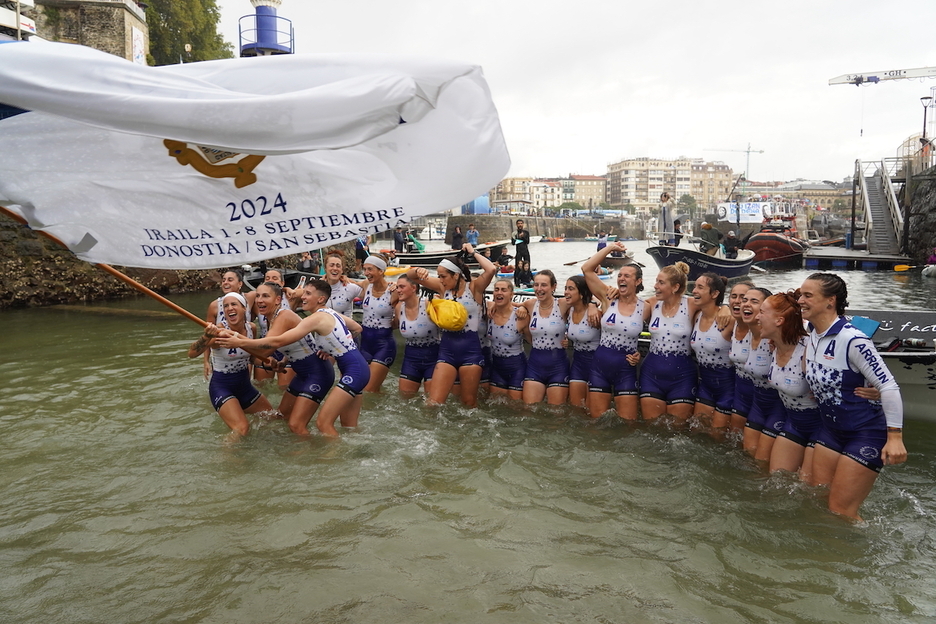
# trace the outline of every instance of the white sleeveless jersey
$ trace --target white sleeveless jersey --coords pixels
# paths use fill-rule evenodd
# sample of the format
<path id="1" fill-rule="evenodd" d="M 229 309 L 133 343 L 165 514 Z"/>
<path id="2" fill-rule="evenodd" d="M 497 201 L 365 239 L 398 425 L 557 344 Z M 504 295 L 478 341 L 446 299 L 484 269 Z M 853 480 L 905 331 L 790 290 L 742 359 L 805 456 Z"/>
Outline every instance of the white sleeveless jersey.
<path id="1" fill-rule="evenodd" d="M 211 362 L 213 370 L 222 373 L 233 373 L 248 370 L 250 361 L 251 355 L 245 351 L 239 348 L 211 348 Z M 249 321 L 246 325 L 246 336 L 249 340 L 253 338 L 253 326 Z"/>
<path id="2" fill-rule="evenodd" d="M 807 337 L 801 337 L 786 365 L 781 368 L 776 361 L 776 350 L 774 354 L 768 376 L 768 383 L 777 390 L 785 407 L 789 409 L 801 411 L 818 407 L 818 404 L 806 379 L 803 361 L 807 341 Z"/>
<path id="3" fill-rule="evenodd" d="M 714 319 L 708 330 L 704 332 L 700 330 L 700 326 L 703 314 L 699 314 L 696 320 L 691 338 L 691 345 L 699 365 L 708 368 L 731 368 L 732 364 L 730 358 L 731 340 L 724 337 L 722 332 L 718 330 L 717 324 Z"/>
<path id="4" fill-rule="evenodd" d="M 638 298 L 633 312 L 629 315 L 623 315 L 619 310 L 616 302 L 606 310 L 601 320 L 600 345 L 607 348 L 629 352 L 637 351 L 639 338 L 644 326 L 643 317 L 646 303 Z"/>
<path id="5" fill-rule="evenodd" d="M 687 297 L 681 297 L 678 309 L 673 317 L 664 316 L 662 310 L 663 302 L 658 300 L 653 309 L 649 326 L 649 331 L 651 335 L 650 352 L 659 355 L 689 355 L 691 351 L 690 345 L 692 330 L 692 326 Z"/>
<path id="6" fill-rule="evenodd" d="M 542 350 L 561 349 L 566 329 L 565 320 L 562 318 L 558 301 L 554 300 L 549 316 L 544 317 L 540 315 L 538 302 L 533 307 L 529 328 L 532 339 L 533 348 Z"/>
<path id="7" fill-rule="evenodd" d="M 345 315 L 350 315 L 353 310 L 353 300 L 360 295 L 363 290 L 355 283 L 351 282 L 344 284 L 340 281 L 333 285 L 331 295 L 329 299 L 326 303 L 326 307 Z"/>
<path id="8" fill-rule="evenodd" d="M 453 291 L 445 291 L 443 298 L 458 301 L 464 305 L 468 314 L 468 319 L 466 325 L 461 331 L 469 331 L 478 332 L 480 327 L 480 322 L 483 314 L 481 305 L 475 299 L 467 283 L 465 289 L 461 296 L 456 297 Z"/>
<path id="9" fill-rule="evenodd" d="M 510 357 L 523 353 L 523 334 L 517 329 L 516 308 L 513 308 L 509 317 L 504 325 L 498 325 L 491 318 L 488 322 L 487 328 L 487 333 L 492 350 L 492 354 L 498 357 Z"/>
<path id="10" fill-rule="evenodd" d="M 334 357 L 338 358 L 352 351 L 357 350 L 357 347 L 350 332 L 344 322 L 339 313 L 334 310 L 327 308 L 322 308 L 315 313 L 323 312 L 332 316 L 335 321 L 335 325 L 332 331 L 328 334 L 324 336 L 315 332 L 311 334 L 317 346 L 323 351 Z"/>
<path id="11" fill-rule="evenodd" d="M 410 321 L 406 316 L 405 302 L 398 303 L 399 330 L 408 346 L 428 346 L 440 344 L 440 331 L 430 318 L 427 311 L 427 300 L 420 297 L 417 318 Z"/>
<path id="12" fill-rule="evenodd" d="M 736 375 L 744 379 L 752 380 L 751 376 L 745 368 L 750 353 L 751 347 L 752 334 L 749 330 L 741 340 L 734 338 L 733 332 L 729 358 L 734 366 Z"/>
<path id="13" fill-rule="evenodd" d="M 772 356 L 769 349 L 770 345 L 769 340 L 762 338 L 759 343 L 756 349 L 751 349 L 744 368 L 757 387 L 764 388 L 770 388 L 768 378 L 772 361 Z"/>
<path id="14" fill-rule="evenodd" d="M 375 329 L 387 329 L 392 328 L 393 310 L 391 303 L 391 294 L 389 287 L 380 297 L 376 297 L 373 293 L 373 284 L 368 284 L 362 304 L 363 315 L 362 326 Z"/>
<path id="15" fill-rule="evenodd" d="M 569 311 L 569 320 L 566 332 L 567 337 L 576 351 L 594 352 L 600 344 L 601 331 L 600 327 L 593 327 L 588 322 L 588 311 L 587 308 L 580 322 L 576 324 L 573 319 L 573 312 Z"/>

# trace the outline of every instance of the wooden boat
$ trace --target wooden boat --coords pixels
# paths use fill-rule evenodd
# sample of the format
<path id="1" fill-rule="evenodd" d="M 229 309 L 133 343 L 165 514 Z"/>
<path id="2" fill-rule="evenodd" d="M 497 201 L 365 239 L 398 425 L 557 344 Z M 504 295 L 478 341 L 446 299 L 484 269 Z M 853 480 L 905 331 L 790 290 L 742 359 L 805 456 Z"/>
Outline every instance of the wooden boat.
<path id="1" fill-rule="evenodd" d="M 754 261 L 755 256 L 754 252 L 746 249 L 739 250 L 737 259 L 726 259 L 720 252 L 714 256 L 710 256 L 691 246 L 670 246 L 650 245 L 646 251 L 660 268 L 680 262 L 685 262 L 689 267 L 689 280 L 693 281 L 704 273 L 711 271 L 730 279 L 744 276 L 748 274 Z"/>
<path id="2" fill-rule="evenodd" d="M 791 220 L 787 219 L 776 219 L 762 224 L 760 231 L 752 234 L 743 245 L 745 249 L 753 251 L 755 262 L 768 264 L 774 266 L 785 266 L 798 267 L 802 266 L 804 252 L 809 249 L 809 243 L 798 237 Z"/>
<path id="3" fill-rule="evenodd" d="M 449 249 L 448 250 L 398 253 L 396 257 L 399 261 L 401 265 L 406 265 L 422 267 L 436 267 L 441 260 L 446 258 L 450 259 L 459 254 L 461 250 Z M 492 261 L 496 259 L 504 248 L 512 242 L 509 240 L 500 240 L 502 241 L 490 242 L 477 245 L 475 249 L 482 252 L 487 248 L 491 249 L 491 255 Z M 470 267 L 474 268 L 478 267 L 477 263 L 472 259 L 468 263 Z"/>

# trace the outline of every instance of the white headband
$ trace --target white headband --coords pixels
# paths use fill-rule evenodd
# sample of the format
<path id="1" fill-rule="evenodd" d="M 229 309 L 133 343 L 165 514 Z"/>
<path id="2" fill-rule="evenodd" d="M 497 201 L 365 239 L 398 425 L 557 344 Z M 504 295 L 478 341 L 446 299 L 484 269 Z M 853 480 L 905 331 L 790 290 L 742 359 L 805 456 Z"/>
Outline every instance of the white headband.
<path id="1" fill-rule="evenodd" d="M 462 273 L 461 269 L 453 262 L 446 258 L 440 261 L 439 265 L 445 268 L 449 271 L 460 276 Z"/>
<path id="2" fill-rule="evenodd" d="M 247 304 L 246 298 L 242 294 L 235 292 L 230 292 L 225 294 L 222 298 L 222 308 L 225 299 L 229 297 L 236 297 L 239 303 L 244 307 L 245 311 L 245 321 L 250 324 L 251 320 L 251 316 L 250 309 Z M 225 326 L 227 326 L 227 322 L 225 319 L 224 322 Z"/>
<path id="3" fill-rule="evenodd" d="M 375 256 L 368 256 L 363 262 L 364 265 L 369 264 L 378 268 L 382 271 L 386 271 L 387 263 L 379 257 Z"/>
<path id="4" fill-rule="evenodd" d="M 242 294 L 235 292 L 230 292 L 223 295 L 222 301 L 230 297 L 235 297 L 242 306 L 246 309 L 247 307 L 247 303 L 246 299 Z"/>

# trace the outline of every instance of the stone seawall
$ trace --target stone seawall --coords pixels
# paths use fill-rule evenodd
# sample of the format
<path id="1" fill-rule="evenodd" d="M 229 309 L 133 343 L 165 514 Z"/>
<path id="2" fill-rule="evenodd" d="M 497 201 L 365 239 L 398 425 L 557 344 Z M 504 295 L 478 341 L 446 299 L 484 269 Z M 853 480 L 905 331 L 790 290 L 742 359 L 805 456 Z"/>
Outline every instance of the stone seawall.
<path id="1" fill-rule="evenodd" d="M 559 218 L 524 216 L 478 215 L 456 215 L 448 217 L 445 238 L 445 242 L 450 242 L 455 226 L 460 226 L 463 233 L 467 230 L 470 223 L 474 223 L 480 234 L 480 243 L 508 239 L 515 230 L 515 223 L 518 218 L 524 220 L 526 229 L 534 236 L 539 235 L 549 237 L 563 237 L 583 239 L 587 236 L 595 236 L 601 230 L 623 237 L 642 239 L 644 235 L 642 228 L 616 218 L 595 219 L 585 218 Z M 378 241 L 392 240 L 392 235 L 385 233 L 378 236 Z"/>

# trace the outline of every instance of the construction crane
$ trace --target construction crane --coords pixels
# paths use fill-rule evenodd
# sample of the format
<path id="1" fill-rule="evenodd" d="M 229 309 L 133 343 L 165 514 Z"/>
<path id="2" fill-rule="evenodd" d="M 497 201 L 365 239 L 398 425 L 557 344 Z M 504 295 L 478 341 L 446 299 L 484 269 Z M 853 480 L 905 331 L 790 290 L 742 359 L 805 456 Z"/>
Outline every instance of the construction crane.
<path id="1" fill-rule="evenodd" d="M 750 155 L 752 153 L 756 153 L 761 154 L 765 152 L 762 150 L 755 150 L 751 149 L 751 145 L 749 142 L 746 150 L 728 149 L 707 149 L 703 151 L 730 152 L 737 152 L 746 153 L 746 166 L 744 174 L 744 179 L 750 179 L 749 173 Z"/>
<path id="2" fill-rule="evenodd" d="M 857 73 L 847 74 L 836 77 L 829 80 L 829 85 L 850 84 L 858 86 L 864 83 L 877 83 L 881 81 L 920 78 L 936 78 L 936 67 L 922 67 L 924 68 L 906 69 L 899 69 Z"/>

